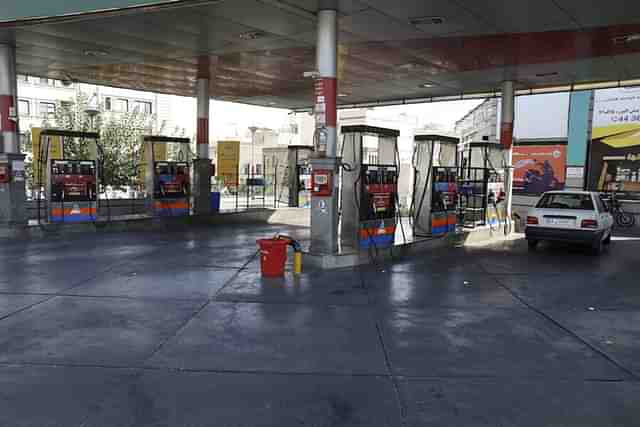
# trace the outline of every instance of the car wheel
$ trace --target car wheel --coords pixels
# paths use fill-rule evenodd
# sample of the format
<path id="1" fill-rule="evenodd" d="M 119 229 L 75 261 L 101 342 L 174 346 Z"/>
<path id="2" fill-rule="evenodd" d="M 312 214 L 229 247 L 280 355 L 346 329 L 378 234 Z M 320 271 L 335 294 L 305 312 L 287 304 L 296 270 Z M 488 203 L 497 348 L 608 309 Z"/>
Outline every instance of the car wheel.
<path id="1" fill-rule="evenodd" d="M 539 241 L 537 240 L 527 240 L 528 248 L 528 249 L 532 251 L 536 249 L 538 245 Z"/>

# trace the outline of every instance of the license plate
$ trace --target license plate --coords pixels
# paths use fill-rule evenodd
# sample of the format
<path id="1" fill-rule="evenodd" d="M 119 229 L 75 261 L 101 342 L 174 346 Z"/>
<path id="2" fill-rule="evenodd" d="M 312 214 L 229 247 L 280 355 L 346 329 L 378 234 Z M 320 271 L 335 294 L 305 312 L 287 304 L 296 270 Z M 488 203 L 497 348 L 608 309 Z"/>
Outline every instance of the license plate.
<path id="1" fill-rule="evenodd" d="M 575 224 L 575 220 L 571 219 L 553 218 L 547 218 L 546 220 L 547 224 L 551 225 L 566 226 L 574 226 Z"/>

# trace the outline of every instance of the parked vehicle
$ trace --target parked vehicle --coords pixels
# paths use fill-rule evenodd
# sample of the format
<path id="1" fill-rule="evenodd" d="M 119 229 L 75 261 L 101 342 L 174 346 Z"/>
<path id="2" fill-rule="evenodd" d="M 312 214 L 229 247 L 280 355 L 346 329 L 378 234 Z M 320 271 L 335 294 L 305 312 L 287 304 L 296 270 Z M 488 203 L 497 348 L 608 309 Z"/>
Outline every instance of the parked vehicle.
<path id="1" fill-rule="evenodd" d="M 608 207 L 597 193 L 582 191 L 552 191 L 543 194 L 534 208 L 529 211 L 526 221 L 525 235 L 530 249 L 534 251 L 540 241 L 558 241 L 586 245 L 590 246 L 595 254 L 602 253 L 603 245 L 610 244 L 614 219 Z"/>

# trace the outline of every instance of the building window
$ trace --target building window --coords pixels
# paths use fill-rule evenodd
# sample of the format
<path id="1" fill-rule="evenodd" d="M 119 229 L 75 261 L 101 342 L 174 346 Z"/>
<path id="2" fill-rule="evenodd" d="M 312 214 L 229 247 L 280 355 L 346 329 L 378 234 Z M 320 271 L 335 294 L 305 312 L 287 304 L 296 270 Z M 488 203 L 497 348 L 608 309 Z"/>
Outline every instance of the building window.
<path id="1" fill-rule="evenodd" d="M 246 163 L 247 164 L 244 164 L 242 168 L 243 172 L 244 175 L 249 176 L 250 174 L 250 164 Z"/>
<path id="2" fill-rule="evenodd" d="M 144 114 L 151 115 L 153 110 L 152 106 L 152 102 L 140 101 L 135 101 L 134 104 L 134 111 L 136 110 L 139 112 Z"/>
<path id="3" fill-rule="evenodd" d="M 47 118 L 54 114 L 56 110 L 56 106 L 55 103 L 51 102 L 40 102 L 39 105 L 39 110 L 41 117 L 46 118 Z"/>
<path id="4" fill-rule="evenodd" d="M 255 167 L 255 175 L 261 175 L 263 174 L 262 165 L 263 164 L 256 164 Z"/>
<path id="5" fill-rule="evenodd" d="M 110 111 L 112 110 L 112 102 L 111 97 L 105 97 L 104 100 L 104 106 L 105 110 Z"/>
<path id="6" fill-rule="evenodd" d="M 31 113 L 30 110 L 30 104 L 29 100 L 19 99 L 18 104 L 18 115 L 24 117 L 29 117 Z"/>
<path id="7" fill-rule="evenodd" d="M 127 99 L 124 99 L 120 98 L 115 100 L 113 107 L 114 107 L 113 110 L 116 111 L 121 112 L 125 112 L 129 111 L 129 104 Z"/>
<path id="8" fill-rule="evenodd" d="M 46 78 L 40 78 L 39 81 L 40 84 L 43 85 L 51 86 L 55 86 L 55 80 Z"/>

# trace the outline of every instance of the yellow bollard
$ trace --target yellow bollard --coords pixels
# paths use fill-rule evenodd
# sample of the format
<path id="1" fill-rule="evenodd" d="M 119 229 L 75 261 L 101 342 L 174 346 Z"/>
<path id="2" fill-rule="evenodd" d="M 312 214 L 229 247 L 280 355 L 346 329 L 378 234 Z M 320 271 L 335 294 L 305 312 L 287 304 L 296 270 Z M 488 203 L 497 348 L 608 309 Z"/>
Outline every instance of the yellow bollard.
<path id="1" fill-rule="evenodd" d="M 302 268 L 302 252 L 295 251 L 294 254 L 294 264 L 293 268 L 294 274 L 301 274 Z"/>

